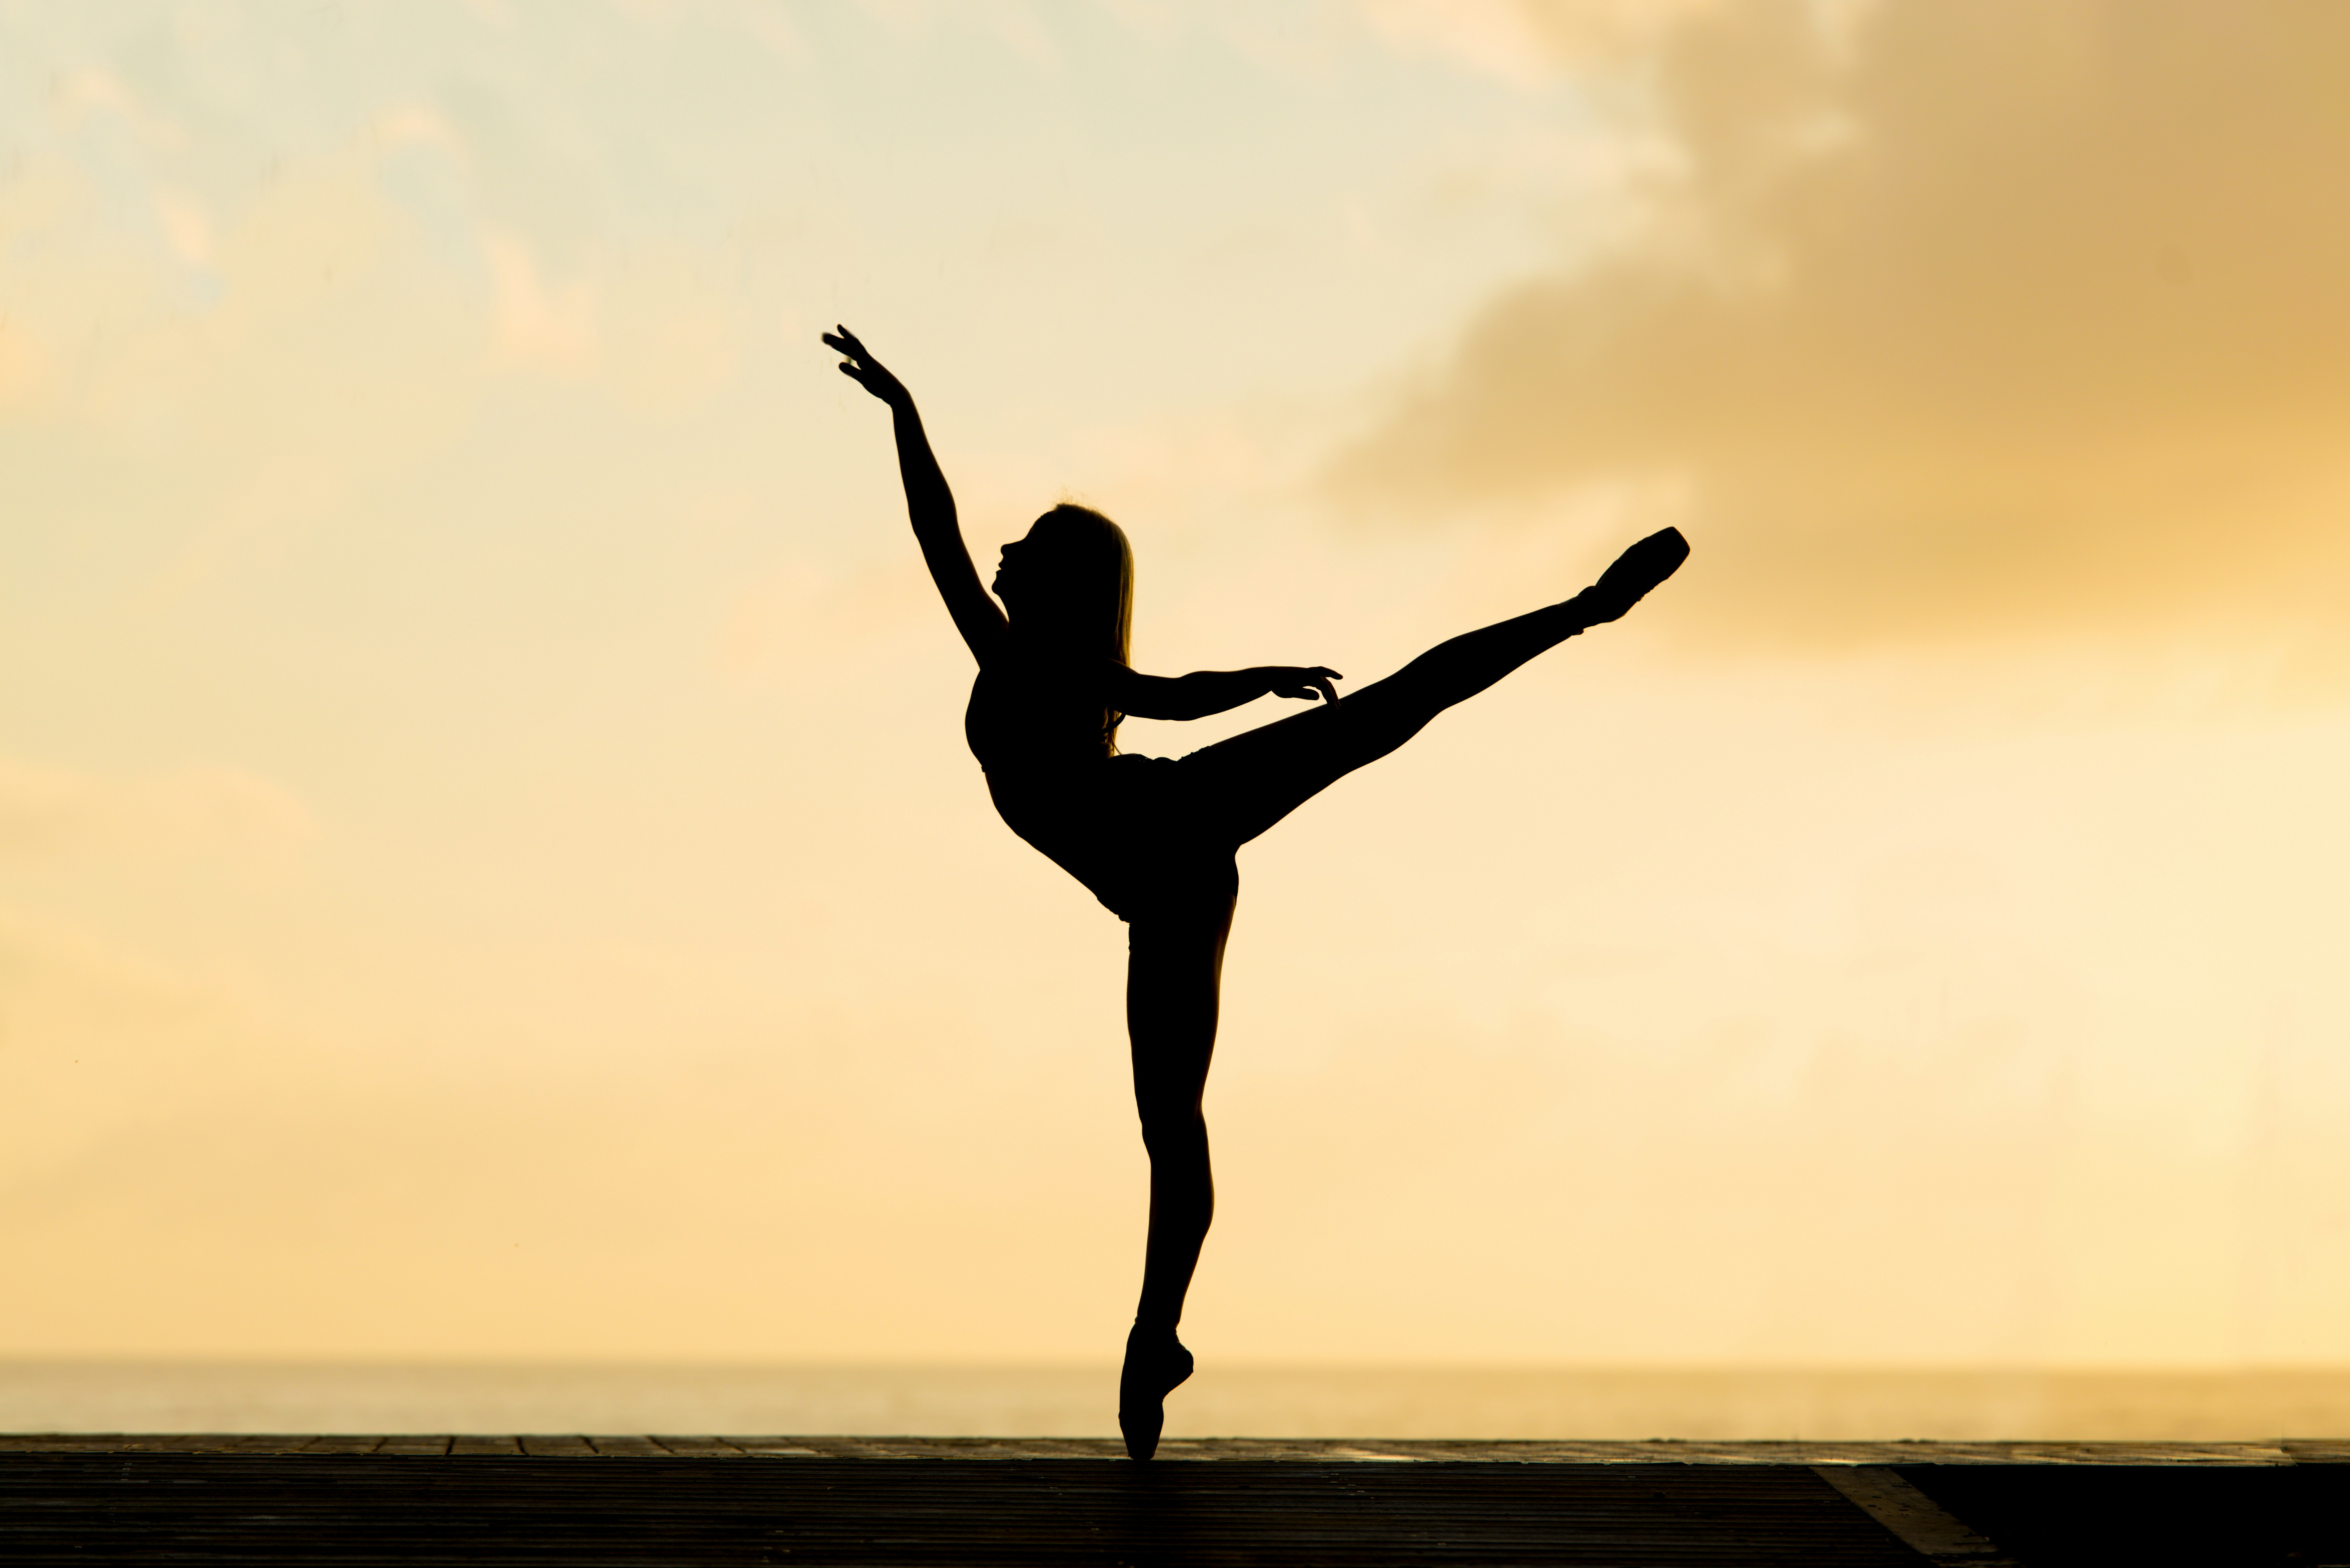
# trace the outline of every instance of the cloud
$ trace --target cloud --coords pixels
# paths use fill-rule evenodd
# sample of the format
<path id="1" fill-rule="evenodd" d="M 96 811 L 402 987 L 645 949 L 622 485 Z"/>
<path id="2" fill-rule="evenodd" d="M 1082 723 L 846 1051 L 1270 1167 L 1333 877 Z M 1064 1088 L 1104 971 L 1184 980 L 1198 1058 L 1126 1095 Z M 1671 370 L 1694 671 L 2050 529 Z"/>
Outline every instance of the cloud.
<path id="1" fill-rule="evenodd" d="M 1489 301 L 1449 358 L 1333 467 L 1330 485 L 1350 506 L 1441 518 L 1518 507 L 1638 477 L 1684 487 L 1681 516 L 1701 550 L 1675 608 L 1712 627 L 1791 645 L 1843 646 L 2054 632 L 2094 636 L 2320 626 L 2350 577 L 2350 97 L 2338 90 L 2350 10 L 2317 0 L 2246 8 L 2207 0 L 2004 0 L 1827 6 L 1785 3 L 1663 9 L 1643 52 L 1587 67 L 1635 75 L 1687 158 L 1657 166 L 1635 240 Z M 1589 10 L 1529 6 L 1531 31 Z"/>
<path id="2" fill-rule="evenodd" d="M 1527 86 L 1546 82 L 1564 70 L 1621 60 L 1650 49 L 1686 24 L 1722 9 L 1724 0 L 1362 0 L 1361 13 L 1373 32 L 1393 45 L 1427 49 L 1453 57 L 1496 77 Z M 1842 13 L 1854 9 L 1852 0 L 1823 5 L 1815 1 L 1809 8 L 1816 20 L 1841 19 Z"/>

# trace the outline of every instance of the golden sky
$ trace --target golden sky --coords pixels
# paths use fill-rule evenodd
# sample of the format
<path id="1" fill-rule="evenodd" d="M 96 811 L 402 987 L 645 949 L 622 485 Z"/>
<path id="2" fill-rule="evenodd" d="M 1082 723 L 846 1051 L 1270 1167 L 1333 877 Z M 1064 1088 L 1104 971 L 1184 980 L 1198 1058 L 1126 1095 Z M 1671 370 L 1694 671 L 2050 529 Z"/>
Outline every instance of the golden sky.
<path id="1" fill-rule="evenodd" d="M 2350 924 L 2350 587 L 2349 14 L 2328 0 L 1719 0 L 481 5 L 0 7 L 0 1354 L 1003 1361 L 1114 1357 L 1139 1268 L 1143 1166 L 1123 1072 L 1122 927 L 996 822 L 959 730 L 970 670 L 906 534 L 884 414 L 832 369 L 816 333 L 846 320 L 915 387 L 982 556 L 1065 493 L 1119 517 L 1138 547 L 1137 662 L 1150 670 L 1320 661 L 1367 680 L 1448 634 L 1574 592 L 1632 536 L 1676 523 L 1698 553 L 1637 616 L 1549 655 L 1249 848 L 1210 1108 L 1222 1193 L 1186 1338 L 1223 1360 L 2126 1366 L 2350 1361 L 2350 1004 L 2338 980 Z M 1172 754 L 1278 713 L 1272 701 L 1204 724 L 1130 723 L 1128 748 Z"/>

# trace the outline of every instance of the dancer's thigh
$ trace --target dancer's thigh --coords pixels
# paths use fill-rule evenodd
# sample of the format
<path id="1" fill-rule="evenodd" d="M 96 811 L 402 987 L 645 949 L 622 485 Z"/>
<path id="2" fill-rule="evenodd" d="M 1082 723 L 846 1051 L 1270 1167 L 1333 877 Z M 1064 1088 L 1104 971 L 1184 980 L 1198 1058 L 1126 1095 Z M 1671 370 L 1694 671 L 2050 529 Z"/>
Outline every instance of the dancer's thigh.
<path id="1" fill-rule="evenodd" d="M 1082 826 L 1083 848 L 1062 860 L 1110 909 L 1130 923 L 1154 927 L 1227 920 L 1238 887 L 1232 846 L 1204 811 L 1181 762 L 1138 755 L 1112 758 L 1093 815 Z"/>
<path id="2" fill-rule="evenodd" d="M 1221 838 L 1236 847 L 1259 835 L 1341 776 L 1392 751 L 1421 728 L 1431 714 L 1414 711 L 1381 681 L 1335 704 L 1326 704 L 1227 739 L 1182 758 L 1179 765 L 1193 808 Z"/>
<path id="3" fill-rule="evenodd" d="M 1168 1116 L 1196 1116 L 1212 1053 L 1220 1006 L 1221 967 L 1234 904 L 1230 896 L 1191 903 L 1165 903 L 1130 920 L 1128 1012 L 1137 1101 L 1147 1128 Z"/>

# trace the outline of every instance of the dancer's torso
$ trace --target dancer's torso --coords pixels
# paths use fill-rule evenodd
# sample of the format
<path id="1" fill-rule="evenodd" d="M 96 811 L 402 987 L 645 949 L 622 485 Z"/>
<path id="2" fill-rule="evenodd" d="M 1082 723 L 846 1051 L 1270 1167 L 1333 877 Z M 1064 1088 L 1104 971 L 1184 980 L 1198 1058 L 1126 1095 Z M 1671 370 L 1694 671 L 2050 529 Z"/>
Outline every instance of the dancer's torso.
<path id="1" fill-rule="evenodd" d="M 1117 753 L 1107 724 L 1111 671 L 1106 659 L 1098 664 L 1048 662 L 1012 656 L 991 661 L 975 680 L 964 720 L 968 744 L 984 770 L 998 813 L 1013 831 L 1076 877 L 1123 919 L 1176 902 L 1229 906 L 1234 877 L 1229 849 L 1220 856 L 1199 854 L 1172 762 Z"/>
<path id="2" fill-rule="evenodd" d="M 1115 753 L 1109 732 L 1108 694 L 1111 673 L 1109 660 L 1048 660 L 1009 649 L 983 668 L 973 685 L 965 717 L 966 742 L 990 776 L 1070 775 L 1097 766 Z"/>

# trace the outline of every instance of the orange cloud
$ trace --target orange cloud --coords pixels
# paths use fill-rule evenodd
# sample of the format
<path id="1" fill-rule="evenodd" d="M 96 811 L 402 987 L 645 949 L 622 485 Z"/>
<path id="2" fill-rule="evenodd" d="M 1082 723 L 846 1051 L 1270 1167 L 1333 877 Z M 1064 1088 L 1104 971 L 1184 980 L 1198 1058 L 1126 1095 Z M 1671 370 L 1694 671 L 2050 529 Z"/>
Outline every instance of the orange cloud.
<path id="1" fill-rule="evenodd" d="M 2246 8 L 2207 0 L 2028 0 L 1823 7 L 1789 2 L 1682 12 L 1634 65 L 1688 160 L 1657 175 L 1640 237 L 1603 260 L 1523 286 L 1488 303 L 1449 360 L 1336 465 L 1331 482 L 1350 504 L 1443 517 L 1645 476 L 1680 483 L 1701 552 L 1675 604 L 1713 626 L 1785 643 L 1835 646 L 1992 634 L 2317 626 L 2350 579 L 2350 96 L 2339 90 L 2350 9 L 2314 0 Z M 1529 8 L 1537 31 L 1557 8 Z"/>

